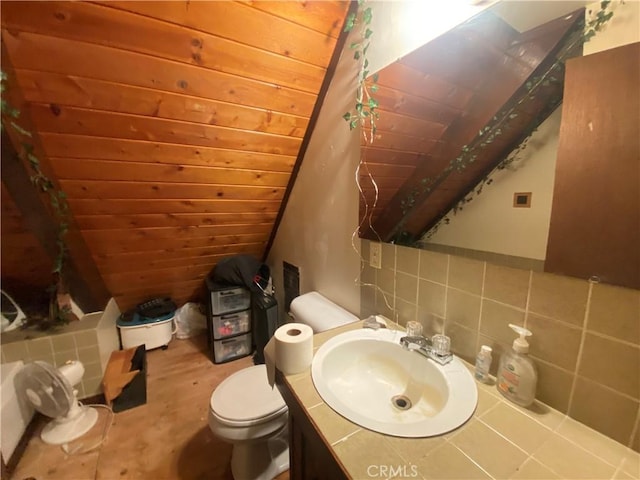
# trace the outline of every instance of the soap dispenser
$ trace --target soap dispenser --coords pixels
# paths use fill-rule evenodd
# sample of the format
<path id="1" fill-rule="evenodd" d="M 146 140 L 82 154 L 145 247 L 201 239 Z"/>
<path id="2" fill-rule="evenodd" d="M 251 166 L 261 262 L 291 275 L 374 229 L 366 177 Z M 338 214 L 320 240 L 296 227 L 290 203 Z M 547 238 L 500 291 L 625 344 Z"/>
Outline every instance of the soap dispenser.
<path id="1" fill-rule="evenodd" d="M 514 340 L 512 349 L 501 356 L 498 370 L 497 381 L 497 388 L 503 396 L 517 404 L 526 407 L 533 403 L 535 398 L 537 378 L 537 372 L 534 363 L 528 355 L 529 345 L 525 337 L 533 335 L 530 331 L 522 327 L 512 324 L 508 325 L 520 336 Z"/>

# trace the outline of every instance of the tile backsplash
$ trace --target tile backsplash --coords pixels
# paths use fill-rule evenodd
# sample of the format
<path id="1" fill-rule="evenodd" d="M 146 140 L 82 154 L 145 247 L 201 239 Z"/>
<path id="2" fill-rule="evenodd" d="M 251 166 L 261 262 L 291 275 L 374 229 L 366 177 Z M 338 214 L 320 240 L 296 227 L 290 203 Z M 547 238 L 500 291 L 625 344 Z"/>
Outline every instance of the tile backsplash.
<path id="1" fill-rule="evenodd" d="M 448 254 L 387 244 L 382 244 L 382 269 L 374 269 L 365 261 L 361 277 L 361 317 L 378 312 L 405 324 L 410 320 L 421 321 L 426 334 L 445 333 L 451 337 L 452 348 L 457 355 L 472 363 L 481 345 L 490 345 L 493 349 L 492 372 L 495 376 L 501 353 L 510 347 L 515 335 L 507 324 L 512 323 L 524 326 L 533 332 L 530 342 L 530 353 L 538 369 L 537 398 L 560 411 L 640 452 L 640 291 L 545 273 L 516 269 Z M 362 240 L 362 258 L 368 259 L 369 240 Z"/>

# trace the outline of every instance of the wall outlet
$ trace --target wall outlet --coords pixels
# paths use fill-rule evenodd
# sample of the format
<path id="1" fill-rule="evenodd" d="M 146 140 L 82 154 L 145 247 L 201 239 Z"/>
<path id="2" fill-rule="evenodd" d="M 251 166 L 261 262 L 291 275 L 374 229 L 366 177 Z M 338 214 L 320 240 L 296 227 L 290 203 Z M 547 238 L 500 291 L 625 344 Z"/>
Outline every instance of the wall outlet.
<path id="1" fill-rule="evenodd" d="M 369 246 L 370 254 L 369 262 L 371 267 L 379 269 L 381 268 L 381 243 L 370 242 Z"/>

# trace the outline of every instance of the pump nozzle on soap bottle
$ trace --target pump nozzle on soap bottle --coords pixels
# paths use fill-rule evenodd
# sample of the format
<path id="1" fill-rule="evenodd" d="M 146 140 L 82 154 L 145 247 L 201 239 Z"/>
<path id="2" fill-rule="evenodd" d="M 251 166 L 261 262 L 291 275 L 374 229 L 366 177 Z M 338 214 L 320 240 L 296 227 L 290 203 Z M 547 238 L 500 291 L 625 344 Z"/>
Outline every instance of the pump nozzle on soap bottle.
<path id="1" fill-rule="evenodd" d="M 512 346 L 515 351 L 519 353 L 528 353 L 529 348 L 529 344 L 525 337 L 532 336 L 532 332 L 522 327 L 513 324 L 509 324 L 509 327 L 517 333 L 520 337 L 515 339 Z"/>
<path id="2" fill-rule="evenodd" d="M 537 376 L 535 365 L 528 355 L 529 348 L 529 344 L 525 337 L 531 336 L 532 332 L 522 327 L 512 324 L 508 325 L 520 336 L 515 339 L 511 350 L 506 352 L 501 356 L 497 379 L 497 388 L 502 395 L 515 403 L 525 407 L 530 405 L 535 399 Z"/>

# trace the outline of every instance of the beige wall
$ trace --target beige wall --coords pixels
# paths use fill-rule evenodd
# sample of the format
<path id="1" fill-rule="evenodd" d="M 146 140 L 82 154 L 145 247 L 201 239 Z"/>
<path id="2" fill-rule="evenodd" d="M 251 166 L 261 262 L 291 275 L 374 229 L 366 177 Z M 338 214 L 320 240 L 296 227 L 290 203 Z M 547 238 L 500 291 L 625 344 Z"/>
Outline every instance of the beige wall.
<path id="1" fill-rule="evenodd" d="M 584 55 L 588 55 L 609 49 L 633 43 L 640 41 L 640 0 L 626 0 L 623 6 L 618 0 L 611 3 L 614 15 L 603 31 L 600 32 L 588 42 L 584 46 L 583 51 Z M 599 7 L 599 2 L 587 5 L 587 9 L 598 11 Z"/>
<path id="2" fill-rule="evenodd" d="M 286 261 L 300 268 L 300 293 L 317 290 L 356 315 L 359 309 L 358 287 L 355 281 L 359 274 L 359 263 L 357 254 L 351 249 L 351 235 L 357 222 L 358 208 L 357 192 L 354 180 L 354 173 L 358 160 L 359 138 L 356 132 L 351 132 L 341 116 L 351 108 L 355 86 L 354 61 L 349 55 L 342 55 L 334 79 L 328 92 L 317 124 L 299 173 L 267 262 L 271 267 L 279 305 L 283 305 L 282 261 Z"/>

